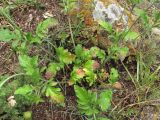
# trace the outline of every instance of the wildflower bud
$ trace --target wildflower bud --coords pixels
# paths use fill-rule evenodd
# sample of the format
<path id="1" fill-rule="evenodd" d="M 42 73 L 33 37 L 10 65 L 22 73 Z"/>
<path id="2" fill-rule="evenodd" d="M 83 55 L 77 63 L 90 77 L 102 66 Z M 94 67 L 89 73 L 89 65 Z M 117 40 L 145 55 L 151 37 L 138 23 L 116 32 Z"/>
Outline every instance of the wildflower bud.
<path id="1" fill-rule="evenodd" d="M 100 67 L 100 63 L 99 65 L 98 61 L 94 61 L 93 66 L 94 71 L 95 70 L 99 68 Z"/>
<path id="2" fill-rule="evenodd" d="M 103 78 L 106 79 L 109 77 L 109 73 L 108 72 L 104 72 L 103 74 Z"/>
<path id="3" fill-rule="evenodd" d="M 84 69 L 80 69 L 80 68 L 76 70 L 77 75 L 82 76 L 82 78 L 85 74 L 86 73 L 82 70 Z"/>
<path id="4" fill-rule="evenodd" d="M 52 78 L 53 77 L 53 73 L 48 71 L 45 73 L 45 78 L 48 80 Z"/>

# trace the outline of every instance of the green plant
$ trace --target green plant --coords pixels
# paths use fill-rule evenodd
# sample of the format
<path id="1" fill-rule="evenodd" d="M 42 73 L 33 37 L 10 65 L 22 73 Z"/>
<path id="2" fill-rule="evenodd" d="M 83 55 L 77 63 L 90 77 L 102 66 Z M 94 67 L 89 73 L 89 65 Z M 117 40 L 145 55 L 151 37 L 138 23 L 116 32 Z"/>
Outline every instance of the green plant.
<path id="1" fill-rule="evenodd" d="M 32 120 L 32 112 L 31 111 L 27 111 L 23 113 L 24 119 L 27 120 Z"/>
<path id="2" fill-rule="evenodd" d="M 98 58 L 101 62 L 102 63 L 104 62 L 105 58 L 105 52 L 97 47 L 93 47 L 89 49 L 86 49 L 81 46 L 82 45 L 77 45 L 75 49 L 75 52 L 76 58 L 74 62 L 73 72 L 72 70 L 71 75 L 71 81 L 70 79 L 71 84 L 75 84 L 77 82 L 81 82 L 81 80 L 86 80 L 89 84 L 90 86 L 94 84 L 95 83 L 97 78 L 96 71 L 100 66 L 100 63 L 97 61 L 92 59 Z"/>
<path id="3" fill-rule="evenodd" d="M 16 34 L 16 33 L 20 32 L 16 30 L 11 32 L 9 29 L 7 29 L 1 28 L 0 31 L 0 41 L 7 42 L 8 42 L 15 39 L 21 39 L 21 38 L 20 34 Z"/>
<path id="4" fill-rule="evenodd" d="M 34 101 L 37 103 L 43 100 L 40 97 L 45 94 L 45 96 L 50 97 L 52 102 L 63 104 L 64 102 L 64 97 L 59 87 L 57 87 L 57 82 L 55 82 L 53 81 L 55 76 L 59 70 L 63 69 L 65 66 L 71 64 L 73 60 L 74 62 L 75 56 L 62 47 L 58 47 L 60 48 L 56 48 L 56 53 L 57 59 L 54 61 L 50 62 L 47 69 L 46 70 L 45 78 L 50 81 L 42 82 L 43 79 L 41 75 L 40 71 L 38 67 L 38 57 L 30 57 L 26 55 L 23 55 L 19 56 L 20 65 L 22 66 L 25 71 L 25 74 L 29 76 L 28 77 L 30 77 L 30 81 L 27 81 L 28 85 L 23 86 L 22 88 L 18 88 L 15 93 L 16 94 L 22 95 L 26 97 L 28 96 L 28 92 L 30 92 L 30 98 L 32 96 L 36 98 L 35 95 L 37 95 L 37 97 L 36 101 L 34 100 L 31 101 L 35 102 Z M 32 84 L 32 88 L 30 85 L 28 84 Z M 26 79 L 27 80 L 29 78 L 26 78 Z M 41 85 L 42 87 L 42 88 L 40 87 Z M 36 93 L 38 92 L 39 94 Z M 39 100 L 38 98 L 39 96 Z"/>
<path id="5" fill-rule="evenodd" d="M 127 2 L 132 3 L 130 4 L 136 5 L 143 2 L 143 0 L 127 0 Z"/>
<path id="6" fill-rule="evenodd" d="M 62 5 L 64 8 L 64 12 L 67 14 L 76 7 L 76 2 L 78 1 L 74 0 L 62 0 Z"/>
<path id="7" fill-rule="evenodd" d="M 129 30 L 131 29 L 126 29 L 122 31 L 118 31 L 114 29 L 113 29 L 112 25 L 107 22 L 103 21 L 99 21 L 99 25 L 108 33 L 108 37 L 111 41 L 113 43 L 109 46 L 108 47 L 107 49 L 108 55 L 107 59 L 109 60 L 112 59 L 117 60 L 121 59 L 119 60 L 123 61 L 129 53 L 129 49 L 126 45 L 125 43 L 129 41 L 135 42 L 133 41 L 139 37 L 139 34 L 136 32 Z"/>
<path id="8" fill-rule="evenodd" d="M 45 85 L 46 89 L 46 93 L 45 91 L 46 96 L 51 98 L 52 102 L 64 104 L 64 97 L 62 93 L 60 88 L 56 87 L 57 83 L 56 82 L 52 82 L 52 81 L 48 83 L 46 87 Z"/>
<path id="9" fill-rule="evenodd" d="M 109 57 L 108 55 L 108 60 L 112 59 L 117 60 L 121 59 L 119 60 L 123 61 L 125 59 L 129 51 L 129 48 L 127 47 L 120 47 L 116 44 L 111 45 L 108 49 Z"/>
<path id="10" fill-rule="evenodd" d="M 32 4 L 36 4 L 37 2 L 37 0 L 24 0 L 26 1 L 20 0 L 15 0 L 14 2 L 17 4 L 25 4 L 29 3 Z"/>
<path id="11" fill-rule="evenodd" d="M 27 107 L 30 103 L 30 101 L 29 101 L 22 96 L 20 96 L 16 94 L 14 94 L 15 89 L 16 89 L 21 85 L 21 81 L 17 78 L 14 78 L 14 80 L 7 83 L 3 85 L 0 89 L 0 108 L 1 106 L 0 112 L 1 116 L 0 114 L 0 119 L 9 119 L 13 120 L 18 119 L 23 119 L 21 115 L 25 108 L 26 105 Z M 0 81 L 3 81 L 3 79 L 7 79 L 9 77 L 7 76 L 1 76 L 0 79 Z"/>
<path id="12" fill-rule="evenodd" d="M 57 49 L 56 47 L 56 55 L 58 59 L 57 60 L 57 61 L 50 62 L 47 69 L 47 73 L 51 75 L 50 76 L 49 78 L 51 78 L 56 75 L 56 74 L 59 70 L 64 68 L 65 65 L 68 65 L 72 63 L 75 59 L 75 55 L 70 53 L 71 52 L 67 52 L 69 51 L 67 50 L 62 47 L 58 47 Z"/>
<path id="13" fill-rule="evenodd" d="M 20 55 L 19 58 L 19 62 L 21 66 L 22 66 L 25 71 L 26 75 L 28 75 L 32 78 L 30 82 L 33 83 L 37 83 L 40 79 L 40 77 L 41 79 L 39 70 L 38 65 L 38 56 L 32 57 L 32 58 L 26 55 Z"/>
<path id="14" fill-rule="evenodd" d="M 118 78 L 119 76 L 118 72 L 115 68 L 111 68 L 111 71 L 109 77 L 109 82 L 112 84 L 118 81 Z"/>
<path id="15" fill-rule="evenodd" d="M 101 112 L 103 111 L 107 111 L 107 108 L 108 110 L 111 104 L 112 95 L 112 91 L 110 90 L 105 90 L 100 92 L 98 96 L 98 93 L 96 92 L 88 91 L 85 89 L 81 87 L 75 85 L 74 88 L 76 93 L 77 99 L 78 97 L 77 103 L 78 101 L 78 107 L 81 113 L 81 114 L 85 114 L 86 115 L 90 118 L 94 119 L 94 120 L 98 119 L 99 120 L 105 119 L 99 117 Z"/>
<path id="16" fill-rule="evenodd" d="M 7 82 L 13 78 L 17 78 L 17 80 L 13 79 L 13 83 L 14 82 L 18 80 L 19 81 L 14 88 L 14 90 L 12 87 L 12 92 L 8 92 L 8 90 L 5 91 L 3 95 L 0 96 L 0 101 L 6 101 L 5 99 L 11 94 L 15 96 L 15 100 L 17 103 L 16 107 L 9 107 L 7 102 L 1 102 L 6 105 L 4 105 L 4 110 L 2 107 L 2 113 L 6 111 L 7 111 L 7 117 L 12 117 L 9 115 L 18 114 L 14 116 L 16 117 L 24 111 L 18 108 L 22 105 L 39 104 L 37 103 L 42 102 L 44 101 L 41 97 L 45 95 L 46 96 L 51 98 L 52 102 L 63 103 L 64 99 L 62 94 L 60 88 L 56 87 L 56 83 L 55 85 L 54 82 L 47 82 L 43 81 L 41 70 L 39 66 L 39 58 L 38 56 L 30 57 L 28 54 L 30 49 L 34 44 L 38 45 L 42 43 L 42 39 L 47 38 L 48 34 L 48 30 L 49 28 L 58 24 L 57 20 L 53 18 L 49 18 L 39 23 L 36 29 L 36 34 L 27 33 L 20 31 L 17 29 L 11 31 L 10 29 L 5 28 L 1 28 L 0 31 L 0 41 L 7 42 L 12 45 L 12 48 L 17 52 L 15 53 L 19 54 L 18 58 L 20 66 L 22 67 L 23 73 L 13 75 L 5 79 L 5 78 L 1 80 L 0 90 L 4 90 L 4 86 L 5 88 L 6 84 L 8 89 L 12 82 L 8 83 Z M 59 60 L 60 60 L 62 65 L 67 64 L 71 59 L 70 53 L 65 50 L 62 48 L 57 48 L 56 50 L 59 56 Z M 21 101 L 18 104 L 18 102 L 19 97 Z M 24 99 L 24 104 L 21 103 Z M 64 58 L 65 55 L 69 55 L 65 57 Z M 19 109 L 20 111 L 16 110 Z M 24 109 L 24 107 L 21 108 Z"/>

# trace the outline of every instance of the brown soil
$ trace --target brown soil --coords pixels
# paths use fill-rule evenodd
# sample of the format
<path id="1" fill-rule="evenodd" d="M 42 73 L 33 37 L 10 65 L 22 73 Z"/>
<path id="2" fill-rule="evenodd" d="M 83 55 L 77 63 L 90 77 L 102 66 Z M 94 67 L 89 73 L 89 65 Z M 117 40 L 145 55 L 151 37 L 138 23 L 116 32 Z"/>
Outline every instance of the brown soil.
<path id="1" fill-rule="evenodd" d="M 65 16 L 62 13 L 61 9 L 59 5 L 59 0 L 39 0 L 40 5 L 34 6 L 36 5 L 29 5 L 31 6 L 25 5 L 21 5 L 23 6 L 18 7 L 12 11 L 12 15 L 17 24 L 20 28 L 22 28 L 23 31 L 30 32 L 34 32 L 37 25 L 37 24 L 45 19 L 43 16 L 46 12 L 50 13 L 51 15 L 57 19 L 60 23 L 61 26 L 62 24 L 63 26 L 64 22 L 62 18 Z"/>
<path id="2" fill-rule="evenodd" d="M 15 72 L 16 67 L 18 66 L 17 62 L 17 58 L 15 54 L 7 43 L 3 42 L 0 42 L 0 75 L 7 74 L 14 74 Z"/>
<path id="3" fill-rule="evenodd" d="M 64 98 L 66 98 L 65 107 L 57 106 L 56 105 L 52 103 L 47 100 L 45 101 L 47 102 L 41 103 L 37 105 L 32 106 L 32 110 L 33 120 L 83 120 L 79 117 L 81 116 L 77 114 L 77 110 L 75 106 L 76 106 L 75 97 L 75 95 L 73 93 L 73 88 L 71 87 L 67 87 L 66 92 L 67 92 L 66 95 L 68 95 Z"/>
<path id="4" fill-rule="evenodd" d="M 32 113 L 33 111 L 32 115 L 33 115 L 32 119 L 35 120 L 69 120 L 70 118 L 69 113 L 66 113 L 68 112 L 64 109 L 66 108 L 61 107 L 57 107 L 51 103 L 47 102 L 43 102 L 45 103 L 41 103 L 37 105 L 33 106 Z"/>

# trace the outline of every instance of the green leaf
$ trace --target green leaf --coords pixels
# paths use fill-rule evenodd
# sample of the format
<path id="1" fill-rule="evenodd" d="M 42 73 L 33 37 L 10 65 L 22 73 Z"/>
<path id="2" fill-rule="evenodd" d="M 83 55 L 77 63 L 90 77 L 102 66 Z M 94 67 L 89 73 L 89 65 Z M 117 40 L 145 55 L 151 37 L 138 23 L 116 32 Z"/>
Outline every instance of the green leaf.
<path id="1" fill-rule="evenodd" d="M 42 39 L 47 36 L 48 30 L 48 28 L 55 26 L 59 23 L 58 22 L 56 19 L 52 18 L 49 18 L 39 23 L 36 29 L 36 35 L 40 38 Z"/>
<path id="2" fill-rule="evenodd" d="M 82 56 L 83 51 L 84 51 L 82 47 L 83 46 L 79 44 L 75 47 L 75 51 L 76 57 L 81 58 Z"/>
<path id="3" fill-rule="evenodd" d="M 56 53 L 58 57 L 60 62 L 66 64 L 71 64 L 75 59 L 75 55 L 70 53 L 71 52 L 67 52 L 69 51 L 63 48 L 64 47 L 60 47 L 56 49 Z"/>
<path id="4" fill-rule="evenodd" d="M 94 60 L 89 60 L 84 64 L 83 69 L 84 71 L 86 76 L 86 80 L 89 84 L 89 86 L 93 85 L 93 84 L 95 81 L 97 77 L 95 73 L 94 72 L 93 66 L 94 62 Z"/>
<path id="5" fill-rule="evenodd" d="M 77 82 L 80 82 L 83 77 L 85 76 L 85 71 L 84 73 L 83 69 L 75 67 L 74 66 L 72 73 L 71 71 L 71 76 L 70 74 L 71 78 L 70 76 L 71 82 L 73 84 Z"/>
<path id="6" fill-rule="evenodd" d="M 20 46 L 19 42 L 22 40 L 22 36 L 20 31 L 19 30 L 15 30 L 14 33 L 15 37 L 16 36 L 14 40 L 13 42 L 12 40 L 12 46 L 14 49 L 18 49 L 21 45 L 22 47 L 22 43 Z M 26 47 L 25 49 L 27 49 Z"/>
<path id="7" fill-rule="evenodd" d="M 113 83 L 114 85 L 115 81 L 116 83 L 119 77 L 118 71 L 114 68 L 111 68 L 111 71 L 109 77 L 109 81 L 112 85 Z"/>
<path id="8" fill-rule="evenodd" d="M 86 90 L 83 88 L 76 85 L 74 87 L 76 94 L 76 96 L 80 99 L 84 101 L 87 101 L 88 94 L 87 90 Z"/>
<path id="9" fill-rule="evenodd" d="M 53 73 L 55 75 L 57 72 L 58 71 L 62 68 L 64 67 L 64 65 L 59 63 L 53 62 L 52 61 L 49 65 L 48 69 L 46 70 L 49 72 Z"/>
<path id="10" fill-rule="evenodd" d="M 25 95 L 32 92 L 33 89 L 32 88 L 30 85 L 25 85 L 17 89 L 14 93 L 14 94 Z"/>
<path id="11" fill-rule="evenodd" d="M 105 55 L 106 57 L 105 51 L 100 49 L 97 47 L 92 47 L 90 50 L 90 55 L 91 53 L 92 57 L 99 57 L 97 58 L 101 59 L 102 63 L 105 59 Z"/>
<path id="12" fill-rule="evenodd" d="M 64 0 L 63 4 L 62 5 L 64 8 L 64 12 L 67 13 L 71 12 L 71 10 L 73 10 L 76 6 L 76 1 L 74 0 Z"/>
<path id="13" fill-rule="evenodd" d="M 160 22 L 160 11 L 158 10 L 154 10 L 152 16 L 154 21 L 154 25 L 155 24 Z"/>
<path id="14" fill-rule="evenodd" d="M 36 56 L 37 57 L 32 57 L 32 58 L 26 55 L 20 55 L 19 58 L 19 62 L 22 67 L 24 67 L 24 68 L 29 75 L 32 75 L 33 71 L 34 73 L 34 68 L 38 66 L 38 57 Z"/>
<path id="15" fill-rule="evenodd" d="M 29 94 L 25 95 L 25 98 L 31 102 L 37 104 L 41 102 L 45 102 L 44 101 L 39 94 L 38 96 L 37 93 L 33 92 L 35 93 L 32 92 L 32 94 Z"/>
<path id="16" fill-rule="evenodd" d="M 92 71 L 87 69 L 84 69 L 86 76 L 86 80 L 89 84 L 89 86 L 92 86 L 96 79 L 97 79 L 97 75 Z"/>
<path id="17" fill-rule="evenodd" d="M 134 10 L 137 15 L 140 16 L 146 13 L 145 12 L 143 9 L 135 8 Z"/>
<path id="18" fill-rule="evenodd" d="M 145 10 L 140 9 L 136 8 L 138 9 L 135 9 L 136 13 L 140 16 L 142 20 L 145 24 L 149 23 L 149 19 L 147 14 Z"/>
<path id="19" fill-rule="evenodd" d="M 133 40 L 137 38 L 139 35 L 137 32 L 130 31 L 128 32 L 127 33 L 124 39 L 127 41 L 129 40 Z"/>
<path id="20" fill-rule="evenodd" d="M 0 41 L 7 42 L 8 42 L 16 38 L 15 34 L 14 33 L 14 32 L 9 31 L 11 30 L 5 29 L 0 29 Z"/>
<path id="21" fill-rule="evenodd" d="M 100 111 L 97 109 L 97 93 L 85 90 L 84 88 L 80 87 L 75 85 L 74 88 L 76 95 L 78 99 L 77 102 L 78 100 L 78 107 L 81 113 L 83 114 L 90 115 L 96 114 Z"/>
<path id="22" fill-rule="evenodd" d="M 77 58 L 76 60 L 76 64 L 81 64 L 81 62 L 85 62 L 93 58 L 98 57 L 103 62 L 105 58 L 105 54 L 106 56 L 105 52 L 97 47 L 93 47 L 89 49 L 86 49 L 81 46 L 83 45 L 77 45 L 75 49 L 75 53 Z"/>
<path id="23" fill-rule="evenodd" d="M 32 111 L 27 111 L 23 113 L 23 116 L 25 120 L 31 120 L 32 118 Z"/>
<path id="24" fill-rule="evenodd" d="M 83 48 L 82 45 L 77 45 L 75 49 L 75 51 L 76 57 L 77 57 L 82 61 L 86 61 L 92 58 L 92 55 L 90 50 L 88 49 Z"/>
<path id="25" fill-rule="evenodd" d="M 109 54 L 108 58 L 111 58 L 116 60 L 120 59 L 122 62 L 124 60 L 128 53 L 129 49 L 126 47 L 119 47 L 118 44 L 113 44 L 115 45 L 111 45 L 108 49 L 108 54 Z"/>
<path id="26" fill-rule="evenodd" d="M 98 101 L 99 105 L 102 111 L 106 111 L 111 105 L 112 93 L 112 91 L 110 90 L 106 90 L 102 92 L 101 91 Z"/>
<path id="27" fill-rule="evenodd" d="M 135 10 L 136 14 L 140 17 L 143 24 L 145 28 L 145 29 L 149 30 L 151 28 L 151 24 L 149 22 L 149 16 L 148 16 L 146 11 L 145 10 L 136 8 Z"/>
<path id="28" fill-rule="evenodd" d="M 67 37 L 68 39 L 69 35 L 69 34 L 65 32 L 62 32 L 58 34 L 58 38 L 61 39 L 62 42 L 64 42 Z"/>
<path id="29" fill-rule="evenodd" d="M 12 32 L 15 32 L 13 34 L 15 35 L 15 39 L 20 41 L 21 39 L 22 41 L 22 35 L 20 31 L 16 29 Z"/>
<path id="30" fill-rule="evenodd" d="M 112 25 L 105 21 L 100 21 L 98 22 L 101 26 L 102 27 L 107 31 L 107 32 L 112 33 L 112 29 L 113 31 L 112 26 Z"/>
<path id="31" fill-rule="evenodd" d="M 89 60 L 84 64 L 83 68 L 89 70 L 89 71 L 93 71 L 93 68 L 94 60 Z"/>
<path id="32" fill-rule="evenodd" d="M 26 36 L 27 40 L 31 43 L 41 43 L 41 39 L 37 36 L 34 36 L 30 33 L 29 32 Z"/>
<path id="33" fill-rule="evenodd" d="M 20 55 L 19 58 L 19 62 L 20 64 L 26 72 L 26 74 L 32 77 L 33 78 L 33 82 L 35 82 L 35 83 L 40 80 L 40 75 L 38 67 L 38 56 L 32 57 L 30 57 L 26 55 Z"/>
<path id="34" fill-rule="evenodd" d="M 133 4 L 139 4 L 144 1 L 142 0 L 129 0 L 127 1 Z"/>
<path id="35" fill-rule="evenodd" d="M 54 81 L 53 81 L 49 83 L 50 87 L 51 85 L 52 87 L 57 85 L 58 83 Z"/>
<path id="36" fill-rule="evenodd" d="M 62 93 L 61 94 L 61 89 L 53 86 L 48 86 L 46 90 L 46 96 L 51 98 L 53 102 L 60 103 L 64 103 L 64 97 Z"/>
<path id="37" fill-rule="evenodd" d="M 97 120 L 111 120 L 107 118 L 102 118 L 102 117 Z"/>
<path id="38" fill-rule="evenodd" d="M 121 61 L 123 61 L 126 57 L 129 51 L 129 48 L 127 47 L 121 47 L 119 50 L 118 56 Z"/>

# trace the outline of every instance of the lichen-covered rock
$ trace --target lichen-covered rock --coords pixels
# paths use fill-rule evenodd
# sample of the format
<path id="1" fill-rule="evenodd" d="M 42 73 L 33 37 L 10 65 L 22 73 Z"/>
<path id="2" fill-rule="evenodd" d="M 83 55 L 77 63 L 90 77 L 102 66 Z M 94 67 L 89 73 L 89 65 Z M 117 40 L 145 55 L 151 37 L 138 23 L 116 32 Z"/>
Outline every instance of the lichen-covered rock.
<path id="1" fill-rule="evenodd" d="M 123 9 L 120 5 L 116 4 L 110 4 L 106 7 L 103 2 L 99 1 L 100 0 L 95 0 L 94 3 L 95 3 L 95 7 L 93 11 L 93 19 L 96 21 L 105 21 L 111 23 L 109 24 L 113 24 L 117 21 L 122 20 L 123 24 L 125 24 L 126 27 L 128 23 L 128 17 L 124 12 L 124 7 Z"/>

